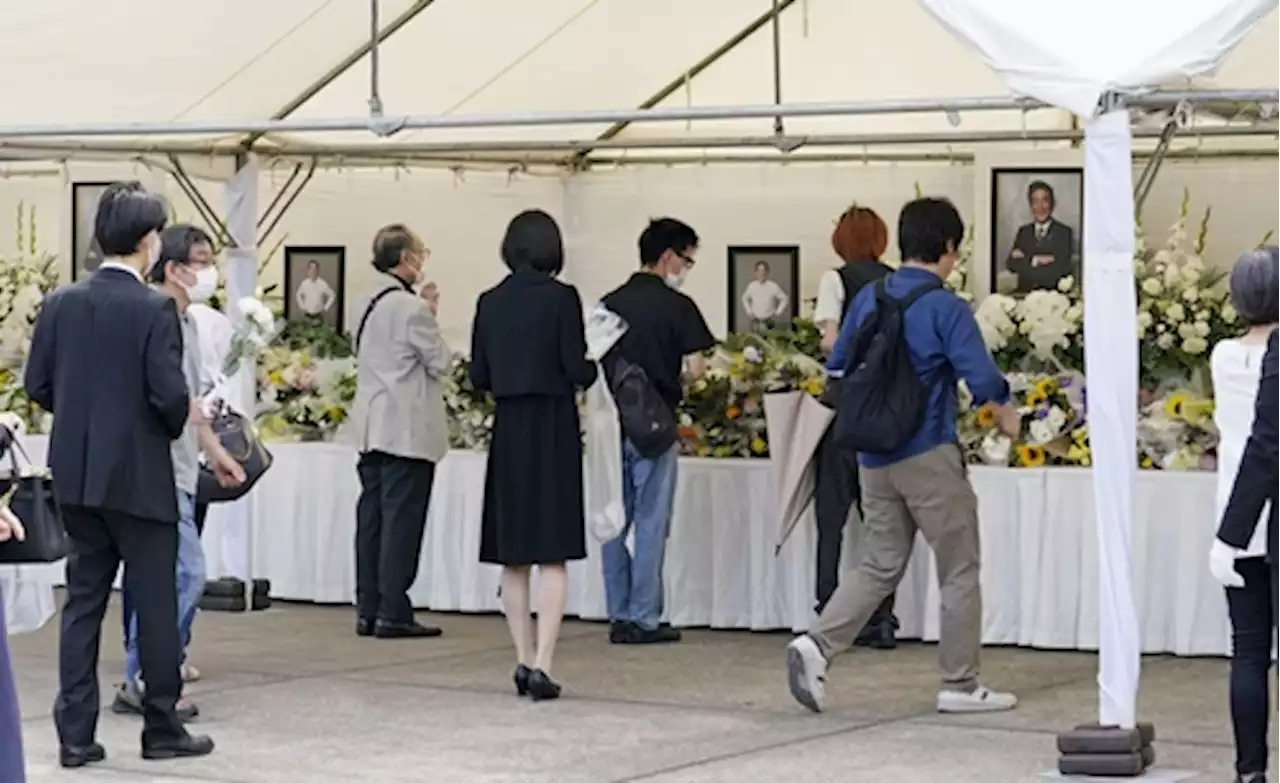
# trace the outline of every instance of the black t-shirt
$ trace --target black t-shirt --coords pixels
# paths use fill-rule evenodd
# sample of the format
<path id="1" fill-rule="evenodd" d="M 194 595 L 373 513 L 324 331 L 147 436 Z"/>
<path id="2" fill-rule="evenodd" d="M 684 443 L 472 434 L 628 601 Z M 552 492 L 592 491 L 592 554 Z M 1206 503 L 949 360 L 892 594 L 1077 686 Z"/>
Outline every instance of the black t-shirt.
<path id="1" fill-rule="evenodd" d="M 625 320 L 630 327 L 610 352 L 610 356 L 619 355 L 644 370 L 660 395 L 674 410 L 682 399 L 681 374 L 683 357 L 713 347 L 715 340 L 697 306 L 690 297 L 668 286 L 662 278 L 646 272 L 636 272 L 626 283 L 603 298 L 602 303 Z"/>

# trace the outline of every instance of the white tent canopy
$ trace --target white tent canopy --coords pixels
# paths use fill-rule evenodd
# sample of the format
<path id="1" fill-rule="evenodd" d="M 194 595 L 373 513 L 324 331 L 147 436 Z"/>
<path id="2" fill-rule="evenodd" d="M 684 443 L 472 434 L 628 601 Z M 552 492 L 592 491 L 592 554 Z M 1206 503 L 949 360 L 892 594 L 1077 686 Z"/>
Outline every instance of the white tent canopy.
<path id="1" fill-rule="evenodd" d="M 103 123 L 238 122 L 284 117 L 301 120 L 367 117 L 370 93 L 370 3 L 353 0 L 230 0 L 176 5 L 164 0 L 130 0 L 128 15 L 114 4 L 82 0 L 43 0 L 7 8 L 0 40 L 0 105 L 10 108 L 0 126 Z M 387 115 L 451 115 L 762 104 L 775 101 L 773 33 L 770 0 L 651 0 L 643 3 L 620 0 L 379 0 L 379 28 L 392 31 L 379 46 L 379 92 Z M 779 0 L 780 95 L 783 103 L 874 101 L 1008 95 L 1003 82 L 915 4 L 832 0 Z M 403 131 L 383 140 L 368 131 L 301 132 L 259 139 L 260 148 L 309 150 L 356 144 L 394 155 L 418 145 L 508 141 L 515 147 L 554 140 L 589 141 L 609 132 L 621 142 L 770 137 L 774 119 L 763 118 L 638 124 L 618 128 L 600 124 Z M 977 133 L 1071 130 L 1071 116 L 1059 109 L 1038 110 L 785 119 L 786 134 L 927 134 L 934 149 L 967 143 Z M 1217 89 L 1275 87 L 1279 24 L 1274 13 L 1241 46 L 1209 85 Z M 246 135 L 166 137 L 81 140 L 101 146 L 180 144 L 240 150 Z M 65 141 L 12 139 L 5 146 L 66 146 Z"/>

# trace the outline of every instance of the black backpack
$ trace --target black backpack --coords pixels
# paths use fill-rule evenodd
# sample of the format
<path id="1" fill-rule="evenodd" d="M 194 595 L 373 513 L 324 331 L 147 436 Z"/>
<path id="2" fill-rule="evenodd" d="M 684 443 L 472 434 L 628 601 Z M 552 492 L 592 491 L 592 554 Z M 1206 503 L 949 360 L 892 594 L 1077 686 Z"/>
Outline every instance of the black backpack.
<path id="1" fill-rule="evenodd" d="M 643 458 L 655 458 L 666 453 L 679 438 L 674 412 L 662 398 L 643 368 L 619 356 L 614 358 L 607 376 L 619 415 L 622 433 L 633 445 Z"/>
<path id="2" fill-rule="evenodd" d="M 942 287 L 942 281 L 936 280 L 917 287 L 900 300 L 887 295 L 885 280 L 879 280 L 875 289 L 875 309 L 857 328 L 844 374 L 838 385 L 839 396 L 835 438 L 841 448 L 869 454 L 888 454 L 903 446 L 915 436 L 924 422 L 930 391 L 913 367 L 904 332 L 904 314 L 919 298 Z"/>

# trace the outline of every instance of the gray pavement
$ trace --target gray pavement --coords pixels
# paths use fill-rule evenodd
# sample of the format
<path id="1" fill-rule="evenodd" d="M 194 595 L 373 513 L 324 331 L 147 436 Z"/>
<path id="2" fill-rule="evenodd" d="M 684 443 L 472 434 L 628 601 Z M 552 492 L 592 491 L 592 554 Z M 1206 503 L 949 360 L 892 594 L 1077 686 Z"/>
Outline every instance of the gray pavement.
<path id="1" fill-rule="evenodd" d="M 698 630 L 679 645 L 646 648 L 609 646 L 602 624 L 566 623 L 554 674 L 565 685 L 565 699 L 536 705 L 517 698 L 509 684 L 513 661 L 502 617 L 450 615 L 424 617 L 446 628 L 443 639 L 382 641 L 355 637 L 348 608 L 282 605 L 246 616 L 204 612 L 198 620 L 192 658 L 204 677 L 189 690 L 203 712 L 195 728 L 216 738 L 219 750 L 207 759 L 144 763 L 138 756 L 139 721 L 104 712 L 98 730 L 110 758 L 89 770 L 65 771 L 56 766 L 56 742 L 49 713 L 56 685 L 56 622 L 13 641 L 31 782 L 203 783 L 397 781 L 572 783 L 698 783 L 743 781 L 993 783 L 1043 780 L 1055 763 L 1054 734 L 1095 715 L 1095 658 L 1092 654 L 988 649 L 983 666 L 991 686 L 1016 690 L 1023 702 L 1017 711 L 998 715 L 950 717 L 933 712 L 935 647 L 909 643 L 892 652 L 857 651 L 839 660 L 829 676 L 829 712 L 811 716 L 793 703 L 786 689 L 782 654 L 788 635 Z M 1159 763 L 1164 770 L 1195 772 L 1186 781 L 1229 781 L 1232 757 L 1226 707 L 1226 661 L 1152 658 L 1144 662 L 1141 715 L 1157 724 Z M 118 680 L 120 667 L 119 618 L 114 607 L 105 627 L 102 668 L 104 688 Z"/>

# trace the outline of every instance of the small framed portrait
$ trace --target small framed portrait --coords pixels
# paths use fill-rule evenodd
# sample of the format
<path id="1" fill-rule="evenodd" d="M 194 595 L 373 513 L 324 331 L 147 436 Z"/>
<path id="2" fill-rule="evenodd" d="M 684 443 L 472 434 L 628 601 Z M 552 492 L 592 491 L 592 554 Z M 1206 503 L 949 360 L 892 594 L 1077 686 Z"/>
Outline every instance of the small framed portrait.
<path id="1" fill-rule="evenodd" d="M 326 326 L 341 332 L 343 327 L 345 268 L 345 248 L 338 246 L 286 246 L 285 251 L 285 287 L 284 308 L 286 320 Z"/>
<path id="2" fill-rule="evenodd" d="M 1058 290 L 1065 278 L 1071 277 L 1075 285 L 1080 285 L 1080 247 L 1083 209 L 1083 170 L 1079 168 L 992 168 L 991 173 L 991 278 L 996 293 L 1022 295 L 1038 290 Z"/>
<path id="3" fill-rule="evenodd" d="M 94 225 L 98 203 L 103 193 L 111 183 L 105 182 L 72 182 L 72 249 L 71 277 L 73 281 L 85 278 L 95 272 L 102 261 L 103 255 L 94 235 Z"/>
<path id="4" fill-rule="evenodd" d="M 789 328 L 799 313 L 798 281 L 799 275 L 799 246 L 732 246 L 728 248 L 727 263 L 729 331 L 768 331 L 772 329 Z"/>

